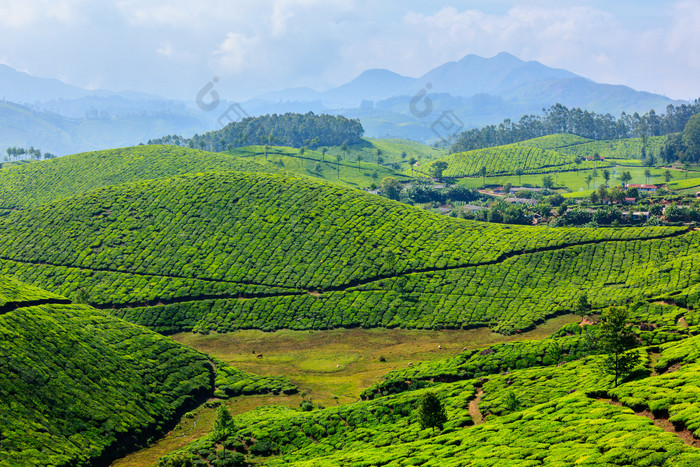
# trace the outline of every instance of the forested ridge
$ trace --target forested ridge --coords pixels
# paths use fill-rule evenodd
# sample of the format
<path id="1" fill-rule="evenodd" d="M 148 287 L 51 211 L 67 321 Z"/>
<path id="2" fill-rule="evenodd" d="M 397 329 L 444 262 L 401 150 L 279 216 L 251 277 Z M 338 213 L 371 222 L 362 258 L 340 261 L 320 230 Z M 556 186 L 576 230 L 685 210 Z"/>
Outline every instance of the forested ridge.
<path id="1" fill-rule="evenodd" d="M 239 147 L 255 145 L 269 145 L 288 146 L 297 148 L 304 147 L 316 148 L 322 146 L 339 146 L 343 144 L 361 143 L 364 130 L 359 120 L 325 114 L 317 115 L 310 112 L 305 114 L 288 113 L 280 115 L 276 114 L 245 118 L 239 121 L 230 123 L 220 130 L 210 132 L 200 135 L 196 134 L 191 138 L 185 138 L 175 135 L 171 135 L 149 141 L 148 144 L 170 144 L 218 152 L 229 150 Z"/>
<path id="2" fill-rule="evenodd" d="M 618 118 L 608 114 L 600 114 L 577 108 L 570 109 L 561 104 L 556 104 L 547 109 L 543 109 L 543 115 L 524 115 L 517 122 L 507 119 L 499 124 L 487 125 L 479 129 L 467 130 L 458 135 L 451 149 L 453 153 L 509 144 L 543 136 L 563 133 L 575 135 L 595 140 L 608 140 L 640 137 L 644 138 L 682 132 L 685 126 L 692 116 L 700 112 L 700 100 L 695 100 L 693 104 L 668 105 L 664 114 L 657 114 L 653 109 L 642 115 L 635 113 L 631 115 L 624 113 Z"/>

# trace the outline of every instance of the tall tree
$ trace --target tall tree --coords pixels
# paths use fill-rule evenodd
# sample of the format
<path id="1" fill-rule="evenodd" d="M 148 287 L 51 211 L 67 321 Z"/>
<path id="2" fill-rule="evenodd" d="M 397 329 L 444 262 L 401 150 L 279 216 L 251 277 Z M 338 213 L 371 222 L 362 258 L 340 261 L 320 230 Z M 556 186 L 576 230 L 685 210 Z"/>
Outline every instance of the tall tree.
<path id="1" fill-rule="evenodd" d="M 673 177 L 672 173 L 668 169 L 664 171 L 663 175 L 666 183 L 668 184 Z"/>
<path id="2" fill-rule="evenodd" d="M 700 161 L 700 113 L 697 113 L 689 119 L 683 130 L 682 137 L 684 143 L 687 149 L 686 150 L 687 156 L 694 161 Z"/>
<path id="3" fill-rule="evenodd" d="M 522 185 L 522 183 L 521 179 L 523 174 L 524 174 L 524 170 L 522 168 L 518 168 L 515 170 L 515 174 L 518 176 L 519 180 L 519 185 Z"/>
<path id="4" fill-rule="evenodd" d="M 547 175 L 543 177 L 542 182 L 543 186 L 546 188 L 550 189 L 554 187 L 554 181 L 551 175 Z"/>
<path id="5" fill-rule="evenodd" d="M 230 412 L 225 405 L 221 405 L 217 410 L 217 417 L 214 423 L 214 428 L 213 435 L 216 441 L 222 442 L 224 449 L 224 459 L 226 456 L 226 448 L 225 441 L 236 432 L 235 424 Z"/>
<path id="6" fill-rule="evenodd" d="M 623 172 L 619 178 L 623 183 L 623 184 L 627 184 L 628 182 L 632 180 L 632 176 L 630 171 L 623 171 Z"/>
<path id="7" fill-rule="evenodd" d="M 444 161 L 437 161 L 430 165 L 430 175 L 438 180 L 442 180 L 444 171 L 448 168 L 448 163 Z"/>
<path id="8" fill-rule="evenodd" d="M 577 298 L 574 306 L 574 310 L 577 315 L 581 316 L 582 319 L 592 308 L 587 296 L 585 293 L 580 293 Z"/>
<path id="9" fill-rule="evenodd" d="M 401 189 L 401 186 L 397 179 L 393 177 L 387 177 L 382 180 L 381 185 L 381 190 L 384 195 L 391 199 L 398 200 Z"/>
<path id="10" fill-rule="evenodd" d="M 624 307 L 613 307 L 606 310 L 601 317 L 599 336 L 600 348 L 605 354 L 602 365 L 603 371 L 614 376 L 614 386 L 617 387 L 620 379 L 631 372 L 640 360 L 639 353 L 630 350 L 635 348 L 638 344 L 637 338 L 628 322 L 628 310 Z"/>
<path id="11" fill-rule="evenodd" d="M 447 420 L 447 415 L 440 399 L 432 392 L 426 392 L 421 399 L 419 409 L 419 420 L 422 428 L 432 428 L 434 433 L 435 428 L 442 430 L 444 424 Z"/>
<path id="12" fill-rule="evenodd" d="M 412 176 L 414 176 L 414 173 L 415 165 L 417 161 L 415 157 L 411 157 L 408 162 L 410 167 L 411 167 Z"/>

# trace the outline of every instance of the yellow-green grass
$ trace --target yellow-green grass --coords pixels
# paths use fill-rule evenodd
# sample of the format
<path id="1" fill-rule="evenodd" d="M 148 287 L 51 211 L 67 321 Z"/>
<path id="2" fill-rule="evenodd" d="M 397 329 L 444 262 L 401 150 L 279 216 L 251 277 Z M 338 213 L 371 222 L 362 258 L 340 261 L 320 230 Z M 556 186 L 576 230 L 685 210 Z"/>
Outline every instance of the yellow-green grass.
<path id="1" fill-rule="evenodd" d="M 159 458 L 178 449 L 182 448 L 212 431 L 217 410 L 216 408 L 209 408 L 202 405 L 191 412 L 192 418 L 183 417 L 177 427 L 151 446 L 130 454 L 114 462 L 112 467 L 134 467 L 155 466 Z M 234 416 L 263 406 L 274 405 L 289 407 L 299 407 L 303 397 L 297 395 L 260 395 L 239 397 L 223 402 Z"/>
<path id="2" fill-rule="evenodd" d="M 387 329 L 342 329 L 323 331 L 296 331 L 284 330 L 273 332 L 249 330 L 223 334 L 212 333 L 207 335 L 183 333 L 172 336 L 175 340 L 227 362 L 245 371 L 263 375 L 285 375 L 313 400 L 327 406 L 356 401 L 363 389 L 377 382 L 389 371 L 405 367 L 410 363 L 434 360 L 456 355 L 464 348 L 481 348 L 495 343 L 526 339 L 540 339 L 559 329 L 565 324 L 578 321 L 574 315 L 565 315 L 550 320 L 532 331 L 514 336 L 506 336 L 492 332 L 486 328 L 467 330 L 442 330 L 438 331 Z M 382 355 L 386 361 L 380 362 Z"/>
<path id="3" fill-rule="evenodd" d="M 550 175 L 554 180 L 556 186 L 567 188 L 573 192 L 592 190 L 605 183 L 603 176 L 603 169 L 597 169 L 598 177 L 591 181 L 590 186 L 586 184 L 586 177 L 594 171 L 584 170 L 569 172 L 562 172 L 547 174 L 540 174 L 517 176 L 506 176 L 488 177 L 484 179 L 477 177 L 460 179 L 459 184 L 472 188 L 481 187 L 485 185 L 497 185 L 501 186 L 510 183 L 514 186 L 530 185 L 539 187 L 543 186 L 542 180 L 545 175 Z M 607 169 L 612 175 L 607 185 L 612 186 L 621 184 L 618 178 L 625 171 L 629 171 L 632 176 L 631 184 L 665 184 L 664 174 L 666 168 L 651 168 L 651 177 L 647 180 L 644 174 L 646 167 L 634 167 L 618 166 Z M 669 169 L 673 177 L 671 181 L 677 181 L 685 179 L 685 170 Z M 694 175 L 692 171 L 690 176 Z"/>

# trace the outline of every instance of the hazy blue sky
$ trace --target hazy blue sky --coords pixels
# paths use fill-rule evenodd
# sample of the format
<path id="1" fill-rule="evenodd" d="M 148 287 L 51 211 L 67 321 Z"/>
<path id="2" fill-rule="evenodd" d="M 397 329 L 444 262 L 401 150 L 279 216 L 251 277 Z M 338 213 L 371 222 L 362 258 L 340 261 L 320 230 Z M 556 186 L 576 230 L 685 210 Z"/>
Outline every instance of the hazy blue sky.
<path id="1" fill-rule="evenodd" d="M 605 0 L 573 1 L 551 0 L 533 1 L 297 0 L 111 0 L 2 0 L 0 7 L 0 62 L 38 76 L 54 77 L 82 87 L 144 91 L 171 97 L 191 99 L 212 76 L 220 76 L 219 91 L 226 98 L 239 99 L 261 92 L 302 85 L 322 89 L 342 84 L 368 68 L 386 68 L 411 76 L 419 76 L 439 64 L 471 53 L 489 57 L 504 50 L 526 60 L 537 60 L 549 66 L 564 68 L 600 82 L 619 84 L 683 99 L 700 97 L 700 1 Z"/>

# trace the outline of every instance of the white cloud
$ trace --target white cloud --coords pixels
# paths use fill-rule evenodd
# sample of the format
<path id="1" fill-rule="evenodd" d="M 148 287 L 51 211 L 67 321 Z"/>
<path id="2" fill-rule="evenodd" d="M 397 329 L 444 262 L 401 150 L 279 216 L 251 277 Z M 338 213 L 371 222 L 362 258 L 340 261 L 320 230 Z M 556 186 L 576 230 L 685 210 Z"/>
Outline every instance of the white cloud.
<path id="1" fill-rule="evenodd" d="M 231 74 L 235 74 L 243 72 L 260 65 L 261 59 L 255 54 L 259 41 L 257 38 L 249 37 L 239 33 L 229 32 L 224 40 L 218 47 L 213 55 L 213 67 L 222 73 Z"/>
<path id="2" fill-rule="evenodd" d="M 3 0 L 0 4 L 0 56 L 16 66 L 44 76 L 65 76 L 74 84 L 101 83 L 103 87 L 190 95 L 212 76 L 221 76 L 221 85 L 246 95 L 289 86 L 327 87 L 342 84 L 368 68 L 386 68 L 415 77 L 448 60 L 457 60 L 470 53 L 490 57 L 504 50 L 527 60 L 538 60 L 547 65 L 564 68 L 599 81 L 617 83 L 685 98 L 700 93 L 700 4 L 695 0 L 681 0 L 670 6 L 659 1 L 627 14 L 636 4 L 629 0 L 607 4 L 601 0 L 563 2 L 551 0 L 480 2 L 398 0 L 378 2 L 367 0 L 110 0 Z M 465 3 L 471 8 L 455 7 Z"/>
<path id="3" fill-rule="evenodd" d="M 60 23 L 72 23 L 83 19 L 84 18 L 81 12 L 82 7 L 86 4 L 86 0 L 37 0 L 33 1 L 19 0 L 4 0 L 0 6 L 0 23 L 9 28 L 15 29 L 32 27 L 39 23 L 53 22 Z"/>

